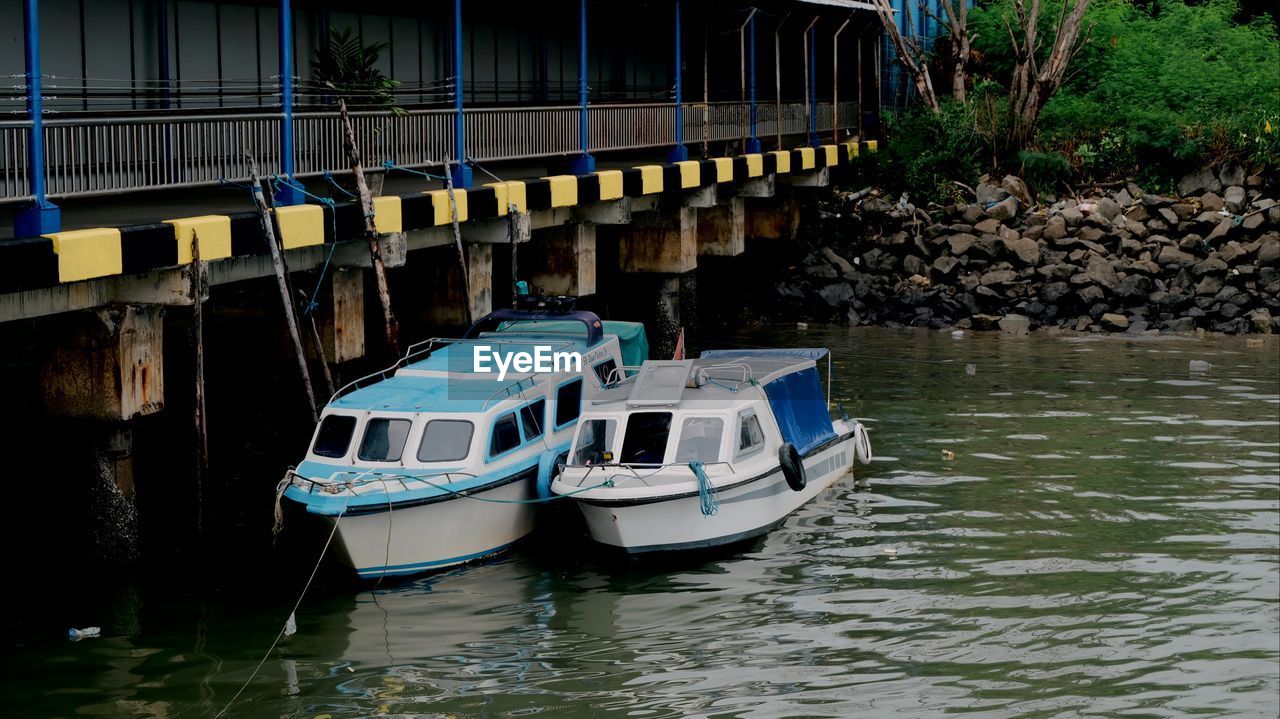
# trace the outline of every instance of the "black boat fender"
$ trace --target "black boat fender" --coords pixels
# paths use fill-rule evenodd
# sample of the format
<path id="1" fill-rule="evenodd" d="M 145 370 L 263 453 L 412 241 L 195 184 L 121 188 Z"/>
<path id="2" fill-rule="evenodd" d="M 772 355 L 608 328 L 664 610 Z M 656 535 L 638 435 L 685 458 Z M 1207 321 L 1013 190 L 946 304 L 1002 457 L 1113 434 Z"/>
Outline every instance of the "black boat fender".
<path id="1" fill-rule="evenodd" d="M 797 449 L 791 442 L 783 443 L 779 450 L 779 460 L 784 477 L 792 490 L 799 492 L 805 488 L 807 481 L 803 464 Z"/>

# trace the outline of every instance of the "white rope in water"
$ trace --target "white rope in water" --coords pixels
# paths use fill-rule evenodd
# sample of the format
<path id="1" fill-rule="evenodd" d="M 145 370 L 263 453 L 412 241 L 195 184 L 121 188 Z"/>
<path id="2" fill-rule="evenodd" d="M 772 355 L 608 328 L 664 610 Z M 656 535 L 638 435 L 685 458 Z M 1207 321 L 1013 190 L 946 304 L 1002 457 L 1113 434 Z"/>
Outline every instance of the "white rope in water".
<path id="1" fill-rule="evenodd" d="M 219 719 L 226 714 L 256 677 L 293 622 L 297 611 L 306 595 L 315 578 L 334 537 L 340 520 L 347 508 L 352 494 L 348 497 L 340 513 L 334 517 L 333 527 L 311 572 L 302 590 L 294 604 L 285 622 L 268 649 L 264 654 L 249 677 L 220 711 L 215 715 L 215 719 Z"/>

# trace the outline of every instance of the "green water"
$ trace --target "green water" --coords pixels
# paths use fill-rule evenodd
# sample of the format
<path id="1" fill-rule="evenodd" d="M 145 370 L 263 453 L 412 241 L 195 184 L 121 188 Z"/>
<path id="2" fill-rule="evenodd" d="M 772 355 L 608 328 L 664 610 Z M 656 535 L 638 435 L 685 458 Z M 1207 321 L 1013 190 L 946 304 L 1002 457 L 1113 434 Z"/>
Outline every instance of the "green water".
<path id="1" fill-rule="evenodd" d="M 961 712 L 981 716 L 1278 716 L 1280 666 L 1280 343 L 1251 348 L 1240 338 L 953 337 L 949 332 L 784 329 L 731 338 L 731 342 L 828 346 L 835 350 L 835 397 L 872 427 L 877 460 L 855 470 L 869 487 L 845 480 L 807 505 L 769 536 L 736 552 L 639 565 L 592 551 L 574 535 L 536 542 L 498 561 L 375 589 L 323 585 L 301 605 L 296 634 L 283 640 L 227 715 L 256 717 L 453 716 L 927 716 Z M 57 636 L 25 637 L 5 653 L 2 695 L 10 716 L 206 717 L 215 715 L 250 676 L 288 610 L 293 584 L 256 598 L 252 589 L 210 594 L 168 592 L 154 577 L 141 588 L 101 596 L 86 588 L 80 601 L 103 608 L 104 638 L 74 643 Z M 1212 362 L 1208 372 L 1189 374 L 1192 359 Z"/>

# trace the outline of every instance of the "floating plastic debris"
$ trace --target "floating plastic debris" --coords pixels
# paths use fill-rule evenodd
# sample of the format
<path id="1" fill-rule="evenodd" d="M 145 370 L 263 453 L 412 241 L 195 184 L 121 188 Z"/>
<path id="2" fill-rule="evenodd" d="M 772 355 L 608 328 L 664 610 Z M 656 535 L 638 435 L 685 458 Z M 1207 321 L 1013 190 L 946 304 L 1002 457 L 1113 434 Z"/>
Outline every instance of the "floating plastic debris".
<path id="1" fill-rule="evenodd" d="M 796 326 L 798 330 L 807 330 L 809 325 L 805 322 L 797 322 Z"/>
<path id="2" fill-rule="evenodd" d="M 297 630 L 295 613 L 292 613 L 287 620 L 284 629 L 284 636 L 288 637 L 296 633 Z"/>
<path id="3" fill-rule="evenodd" d="M 976 375 L 977 365 L 970 363 L 971 364 L 966 364 L 965 369 L 966 375 L 971 377 Z"/>
<path id="4" fill-rule="evenodd" d="M 954 452 L 950 450 L 943 449 L 941 451 L 942 459 L 948 461 L 954 460 L 956 456 Z"/>
<path id="5" fill-rule="evenodd" d="M 1261 338 L 1250 338 L 1246 340 L 1246 346 L 1250 348 L 1257 348 L 1264 347 L 1265 341 Z"/>
<path id="6" fill-rule="evenodd" d="M 68 631 L 68 638 L 72 641 L 78 641 L 89 638 L 98 638 L 101 634 L 101 628 L 94 626 L 80 629 L 72 628 Z"/>
<path id="7" fill-rule="evenodd" d="M 1212 368 L 1212 364 L 1210 362 L 1201 360 L 1190 360 L 1189 365 L 1189 372 L 1207 372 Z"/>
<path id="8" fill-rule="evenodd" d="M 885 547 L 883 550 L 886 555 L 895 556 L 897 555 L 898 551 L 895 547 Z"/>
<path id="9" fill-rule="evenodd" d="M 964 330 L 955 330 L 951 332 L 951 336 L 958 339 L 963 337 L 965 334 Z"/>

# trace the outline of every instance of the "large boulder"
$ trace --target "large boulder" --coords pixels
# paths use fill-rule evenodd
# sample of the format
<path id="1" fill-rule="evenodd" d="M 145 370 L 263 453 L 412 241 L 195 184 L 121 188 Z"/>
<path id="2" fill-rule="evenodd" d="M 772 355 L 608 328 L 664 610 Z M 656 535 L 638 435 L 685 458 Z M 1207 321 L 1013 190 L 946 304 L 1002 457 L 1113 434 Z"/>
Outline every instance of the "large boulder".
<path id="1" fill-rule="evenodd" d="M 1018 202 L 1016 198 L 1012 197 L 1009 197 L 986 208 L 986 214 L 991 218 L 1002 222 L 1016 216 L 1018 209 Z"/>
<path id="2" fill-rule="evenodd" d="M 1254 310 L 1248 314 L 1248 319 L 1251 325 L 1252 331 L 1264 334 L 1271 334 L 1273 330 L 1273 319 L 1269 309 L 1263 307 Z"/>
<path id="3" fill-rule="evenodd" d="M 855 274 L 856 271 L 852 264 L 829 247 L 824 247 L 821 251 L 822 256 L 836 268 L 841 275 L 847 278 Z"/>
<path id="4" fill-rule="evenodd" d="M 977 185 L 976 192 L 977 203 L 984 207 L 1003 201 L 1011 195 L 1003 187 L 984 182 Z"/>
<path id="5" fill-rule="evenodd" d="M 951 256 L 943 256 L 936 259 L 932 265 L 934 270 L 942 277 L 950 277 L 955 271 L 956 267 L 960 264 L 960 260 Z"/>
<path id="6" fill-rule="evenodd" d="M 1169 266 L 1178 267 L 1192 265 L 1196 262 L 1195 256 L 1181 250 L 1171 245 L 1164 245 L 1160 250 L 1156 258 L 1156 262 L 1162 266 Z"/>
<path id="7" fill-rule="evenodd" d="M 1126 316 L 1114 313 L 1105 313 L 1101 316 L 1100 321 L 1103 327 L 1113 331 L 1123 331 L 1128 329 L 1130 325 L 1130 320 Z"/>
<path id="8" fill-rule="evenodd" d="M 1065 219 L 1059 215 L 1055 215 L 1048 218 L 1044 226 L 1042 237 L 1048 240 L 1053 240 L 1067 237 L 1067 225 Z"/>
<path id="9" fill-rule="evenodd" d="M 1006 285 L 1013 282 L 1017 279 L 1017 273 L 1011 270 L 992 270 L 981 275 L 980 282 L 983 287 L 1000 286 Z"/>
<path id="10" fill-rule="evenodd" d="M 1002 243 L 1007 251 L 1015 256 L 1023 265 L 1034 266 L 1039 263 L 1041 256 L 1041 251 L 1038 244 L 1034 241 L 1026 238 L 1011 239 L 1002 239 Z"/>
<path id="11" fill-rule="evenodd" d="M 1033 199 L 1029 189 L 1023 180 L 1016 176 L 1009 174 L 1002 179 L 1001 188 L 1007 192 L 1025 206 L 1030 206 Z"/>
<path id="12" fill-rule="evenodd" d="M 818 291 L 819 297 L 829 306 L 833 308 L 841 308 L 847 306 L 854 296 L 854 291 L 851 285 L 847 282 L 839 282 L 827 286 Z"/>
<path id="13" fill-rule="evenodd" d="M 1217 212 L 1224 209 L 1224 202 L 1222 197 L 1215 191 L 1211 191 L 1203 194 L 1199 197 L 1199 201 L 1202 211 L 1207 212 Z"/>
<path id="14" fill-rule="evenodd" d="M 1152 286 L 1151 278 L 1141 274 L 1132 274 L 1127 276 L 1116 286 L 1115 291 L 1116 296 L 1127 299 L 1139 299 L 1147 296 Z"/>
<path id="15" fill-rule="evenodd" d="M 1236 185 L 1227 188 L 1223 196 L 1224 205 L 1226 210 L 1233 213 L 1238 214 L 1243 210 L 1246 197 L 1245 192 L 1243 187 Z"/>
<path id="16" fill-rule="evenodd" d="M 1119 279 L 1111 263 L 1102 256 L 1094 255 L 1089 260 L 1084 272 L 1091 282 L 1109 290 L 1113 289 L 1119 284 Z"/>
<path id="17" fill-rule="evenodd" d="M 1178 182 L 1177 189 L 1180 196 L 1186 197 L 1207 192 L 1216 192 L 1220 191 L 1222 184 L 1211 168 L 1205 167 L 1186 175 Z"/>
<path id="18" fill-rule="evenodd" d="M 976 241 L 977 239 L 974 235 L 966 233 L 961 233 L 950 236 L 947 240 L 949 246 L 952 254 L 957 256 L 965 254 Z"/>

